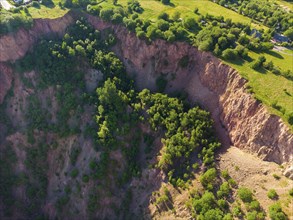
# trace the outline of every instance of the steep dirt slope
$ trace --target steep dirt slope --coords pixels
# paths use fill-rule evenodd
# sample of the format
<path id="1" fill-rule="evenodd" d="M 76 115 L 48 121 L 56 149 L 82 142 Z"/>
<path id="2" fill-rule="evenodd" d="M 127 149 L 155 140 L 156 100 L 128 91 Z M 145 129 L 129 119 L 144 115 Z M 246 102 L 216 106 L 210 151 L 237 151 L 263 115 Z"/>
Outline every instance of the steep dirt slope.
<path id="1" fill-rule="evenodd" d="M 136 76 L 138 88 L 144 88 L 155 89 L 155 80 L 161 74 L 165 74 L 167 78 L 172 79 L 167 88 L 167 92 L 179 90 L 185 90 L 189 95 L 190 100 L 194 102 L 198 102 L 210 111 L 214 120 L 215 120 L 218 133 L 223 143 L 227 145 L 231 144 L 237 147 L 258 155 L 262 159 L 279 163 L 292 161 L 293 149 L 293 135 L 280 118 L 269 114 L 266 109 L 249 94 L 245 90 L 245 80 L 240 77 L 238 73 L 227 65 L 222 64 L 220 60 L 214 57 L 210 53 L 200 52 L 195 48 L 185 43 L 178 42 L 170 44 L 162 40 L 157 40 L 148 45 L 144 40 L 139 39 L 125 28 L 108 24 L 95 17 L 88 16 L 91 23 L 98 29 L 113 28 L 119 41 L 114 50 L 124 62 L 129 72 Z M 69 13 L 62 18 L 53 20 L 36 20 L 32 29 L 28 31 L 21 29 L 15 34 L 4 36 L 0 38 L 0 61 L 13 61 L 22 57 L 37 39 L 43 34 L 56 33 L 62 35 L 67 26 L 74 21 L 72 13 Z M 185 55 L 189 60 L 187 67 L 182 68 L 178 63 Z"/>
<path id="2" fill-rule="evenodd" d="M 24 56 L 25 54 L 38 39 L 43 36 L 50 34 L 56 34 L 62 36 L 67 28 L 74 20 L 72 13 L 67 13 L 66 15 L 60 18 L 54 19 L 35 19 L 32 28 L 28 30 L 21 28 L 17 32 L 6 35 L 0 37 L 0 62 L 10 61 L 14 61 Z"/>
<path id="3" fill-rule="evenodd" d="M 268 199 L 267 194 L 268 190 L 275 189 L 280 198 L 279 200 L 283 205 L 284 210 L 287 212 L 289 219 L 293 219 L 292 212 L 293 206 L 292 199 L 288 195 L 288 191 L 293 187 L 293 181 L 285 177 L 281 177 L 282 170 L 277 164 L 261 160 L 253 155 L 246 153 L 235 147 L 231 147 L 225 152 L 220 154 L 218 159 L 219 161 L 218 165 L 221 170 L 228 170 L 232 178 L 236 180 L 239 184 L 239 186 L 244 186 L 249 188 L 253 190 L 257 199 L 265 209 L 274 203 L 276 201 Z M 280 176 L 280 179 L 273 178 L 273 175 L 277 175 Z"/>

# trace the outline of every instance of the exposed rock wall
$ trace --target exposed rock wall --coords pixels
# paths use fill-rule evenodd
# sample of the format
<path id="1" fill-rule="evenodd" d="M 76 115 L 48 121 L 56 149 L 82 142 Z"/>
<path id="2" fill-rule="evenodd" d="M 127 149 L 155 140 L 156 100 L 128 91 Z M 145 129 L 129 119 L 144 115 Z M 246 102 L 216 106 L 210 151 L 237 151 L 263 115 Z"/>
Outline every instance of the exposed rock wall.
<path id="1" fill-rule="evenodd" d="M 293 158 L 293 135 L 289 129 L 278 116 L 271 115 L 262 104 L 246 91 L 246 80 L 241 77 L 234 69 L 224 64 L 210 53 L 197 51 L 197 49 L 185 43 L 179 42 L 171 44 L 162 40 L 158 40 L 150 44 L 138 39 L 134 34 L 128 32 L 124 27 L 113 26 L 119 41 L 114 50 L 125 63 L 128 71 L 136 74 L 138 87 L 143 88 L 155 89 L 155 80 L 161 74 L 167 75 L 170 80 L 172 74 L 176 73 L 176 78 L 170 82 L 166 92 L 180 90 L 184 90 L 188 92 L 191 101 L 200 103 L 210 111 L 215 122 L 217 131 L 223 143 L 233 145 L 257 155 L 262 159 L 279 163 L 287 162 L 291 162 Z M 189 63 L 187 67 L 183 68 L 178 64 L 183 56 L 189 56 Z"/>
<path id="2" fill-rule="evenodd" d="M 155 80 L 161 73 L 170 79 L 166 92 L 170 92 L 178 90 L 185 90 L 189 95 L 190 101 L 194 102 L 198 102 L 210 111 L 215 122 L 217 131 L 223 143 L 227 145 L 231 144 L 255 154 L 263 159 L 280 163 L 292 161 L 293 153 L 293 136 L 287 126 L 282 122 L 280 118 L 269 114 L 262 104 L 257 101 L 249 94 L 245 90 L 246 81 L 234 70 L 220 61 L 211 54 L 206 52 L 201 52 L 186 43 L 178 42 L 171 44 L 161 40 L 157 40 L 151 43 L 151 44 L 139 39 L 125 28 L 120 26 L 111 25 L 91 16 L 87 16 L 94 27 L 98 29 L 113 28 L 118 38 L 118 43 L 113 49 L 125 64 L 129 73 L 136 77 L 138 87 L 155 90 Z M 22 29 L 14 34 L 4 36 L 0 38 L 0 61 L 13 61 L 22 57 L 36 41 L 41 36 L 45 34 L 54 33 L 62 35 L 68 25 L 74 21 L 73 15 L 67 14 L 62 18 L 51 20 L 35 20 L 33 28 L 28 31 Z M 179 60 L 185 56 L 189 56 L 189 63 L 187 67 L 183 68 L 179 65 Z"/>
<path id="3" fill-rule="evenodd" d="M 27 30 L 21 27 L 17 32 L 1 36 L 0 37 L 0 104 L 2 103 L 7 92 L 10 89 L 13 76 L 11 68 L 3 62 L 13 62 L 18 59 L 22 58 L 37 41 L 42 37 L 48 35 L 52 35 L 63 36 L 65 32 L 67 27 L 74 22 L 74 13 L 67 13 L 66 15 L 60 18 L 54 19 L 36 19 L 33 21 L 33 25 L 31 29 Z"/>
<path id="4" fill-rule="evenodd" d="M 0 62 L 14 61 L 24 56 L 26 53 L 39 38 L 45 35 L 52 34 L 56 34 L 62 36 L 69 25 L 74 22 L 74 17 L 72 13 L 67 13 L 66 15 L 60 18 L 54 19 L 36 19 L 33 21 L 33 25 L 31 29 L 27 30 L 21 27 L 17 32 L 2 36 L 0 36 Z"/>

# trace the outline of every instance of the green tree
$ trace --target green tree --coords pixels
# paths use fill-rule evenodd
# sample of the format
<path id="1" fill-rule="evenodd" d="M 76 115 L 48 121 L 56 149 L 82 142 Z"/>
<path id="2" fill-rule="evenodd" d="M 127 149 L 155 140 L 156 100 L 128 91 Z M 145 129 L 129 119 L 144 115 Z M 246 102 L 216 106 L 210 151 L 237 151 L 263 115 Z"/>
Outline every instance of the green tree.
<path id="1" fill-rule="evenodd" d="M 170 0 L 161 0 L 163 4 L 168 5 L 166 4 L 170 4 Z"/>
<path id="2" fill-rule="evenodd" d="M 262 67 L 263 67 L 264 61 L 265 63 L 266 59 L 264 56 L 259 56 L 257 60 L 256 60 L 251 64 L 251 68 L 252 68 L 256 70 Z"/>
<path id="3" fill-rule="evenodd" d="M 100 16 L 103 20 L 107 21 L 111 21 L 111 19 L 114 13 L 112 9 L 102 9 L 100 12 Z"/>
<path id="4" fill-rule="evenodd" d="M 274 189 L 270 189 L 267 194 L 268 198 L 273 199 L 271 200 L 276 199 L 278 198 L 278 194 L 277 193 Z"/>
<path id="5" fill-rule="evenodd" d="M 216 176 L 217 178 L 217 173 L 215 168 L 212 168 L 208 169 L 205 173 L 200 176 L 200 181 L 202 185 L 206 187 L 210 185 L 214 185 L 215 184 Z"/>
<path id="6" fill-rule="evenodd" d="M 251 202 L 253 198 L 253 194 L 252 193 L 248 188 L 242 187 L 240 188 L 239 188 L 237 193 L 240 199 L 244 202 L 249 203 Z"/>
<path id="7" fill-rule="evenodd" d="M 293 40 L 293 28 L 291 28 L 287 30 L 284 32 L 284 35 L 288 37 L 288 39 L 289 37 L 292 42 Z"/>
<path id="8" fill-rule="evenodd" d="M 283 212 L 280 204 L 278 203 L 276 203 L 272 205 L 269 208 L 269 215 L 272 220 L 286 220 L 288 219 L 284 212 Z"/>
<path id="9" fill-rule="evenodd" d="M 183 23 L 184 27 L 189 30 L 196 30 L 198 29 L 198 25 L 197 22 L 194 17 L 185 17 Z"/>
<path id="10" fill-rule="evenodd" d="M 223 58 L 227 60 L 235 60 L 238 56 L 238 54 L 236 50 L 229 48 L 225 50 L 224 50 L 222 54 Z"/>
<path id="11" fill-rule="evenodd" d="M 174 21 L 178 21 L 180 17 L 180 15 L 181 15 L 179 11 L 175 11 L 172 17 L 172 18 Z"/>

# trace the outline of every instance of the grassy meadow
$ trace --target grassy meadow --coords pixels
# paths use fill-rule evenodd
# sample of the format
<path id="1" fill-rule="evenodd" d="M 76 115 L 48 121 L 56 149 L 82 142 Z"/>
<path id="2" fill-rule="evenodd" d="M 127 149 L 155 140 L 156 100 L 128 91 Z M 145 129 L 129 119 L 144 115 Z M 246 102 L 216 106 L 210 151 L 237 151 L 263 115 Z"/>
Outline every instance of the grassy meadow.
<path id="1" fill-rule="evenodd" d="M 53 0 L 54 4 L 55 5 L 51 7 L 47 7 L 41 4 L 40 3 L 40 8 L 33 7 L 29 7 L 28 10 L 31 17 L 35 19 L 43 18 L 47 18 L 52 19 L 60 17 L 66 14 L 69 10 L 70 9 L 62 8 L 59 5 L 60 0 Z"/>

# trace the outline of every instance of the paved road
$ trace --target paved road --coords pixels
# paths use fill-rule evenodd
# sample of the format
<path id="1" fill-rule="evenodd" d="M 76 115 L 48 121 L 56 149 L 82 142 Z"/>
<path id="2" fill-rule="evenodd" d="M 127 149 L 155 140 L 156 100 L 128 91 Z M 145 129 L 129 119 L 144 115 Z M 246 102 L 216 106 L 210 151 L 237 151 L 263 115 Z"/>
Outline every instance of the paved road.
<path id="1" fill-rule="evenodd" d="M 16 7 L 11 4 L 6 0 L 0 0 L 0 2 L 3 8 L 7 10 L 11 9 L 9 8 L 13 8 Z"/>

